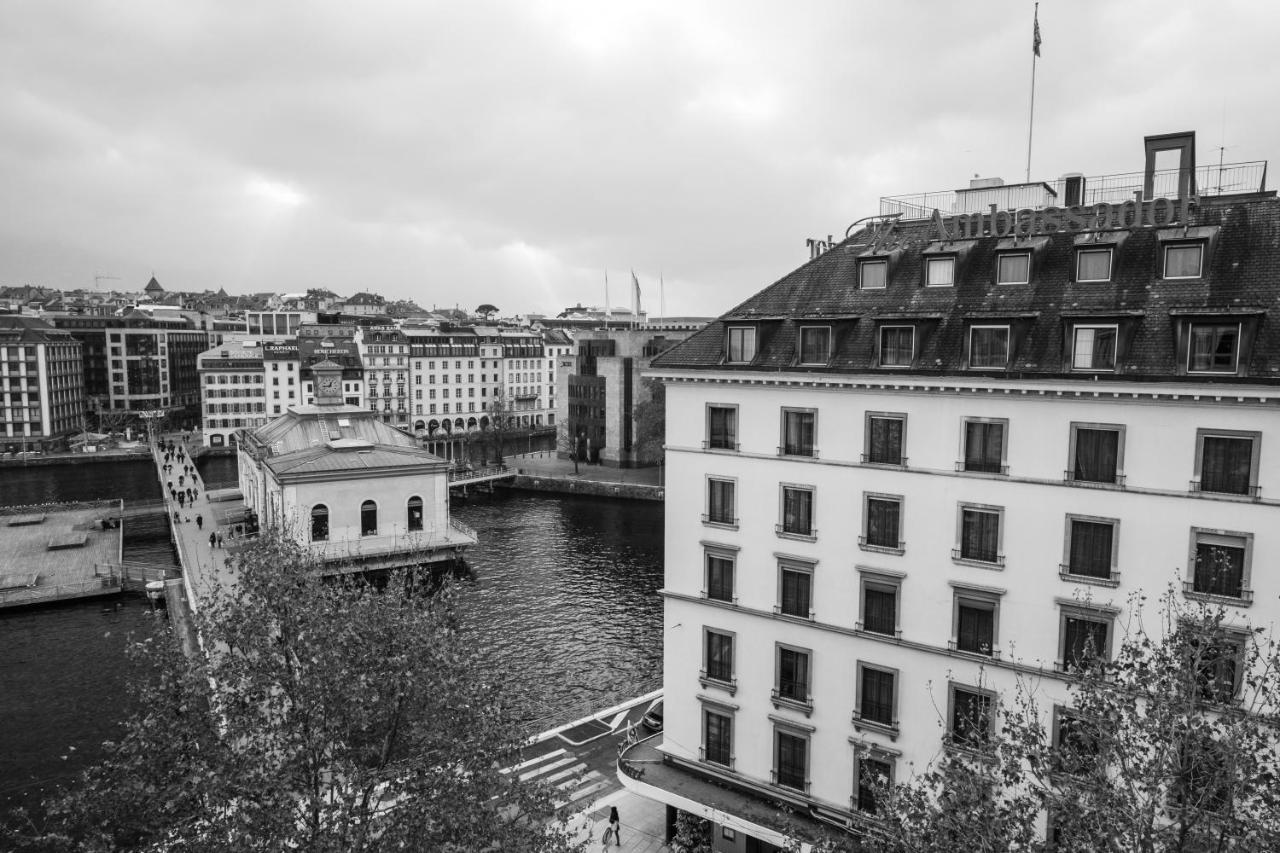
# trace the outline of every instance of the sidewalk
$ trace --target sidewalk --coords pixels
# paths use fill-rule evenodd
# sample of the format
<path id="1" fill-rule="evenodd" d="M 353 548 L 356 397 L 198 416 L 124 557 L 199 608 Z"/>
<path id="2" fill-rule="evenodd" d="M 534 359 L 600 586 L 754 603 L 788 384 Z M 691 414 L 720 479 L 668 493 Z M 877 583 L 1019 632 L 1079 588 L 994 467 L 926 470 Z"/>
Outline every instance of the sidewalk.
<path id="1" fill-rule="evenodd" d="M 573 818 L 571 826 L 577 833 L 575 839 L 587 841 L 586 850 L 590 853 L 606 850 L 622 853 L 666 853 L 673 849 L 665 843 L 666 805 L 623 789 L 604 797 L 593 803 L 590 810 Z M 601 845 L 602 835 L 608 825 L 610 806 L 618 809 L 621 826 L 621 845 L 612 844 L 606 848 Z"/>
<path id="2" fill-rule="evenodd" d="M 239 543 L 231 537 L 230 525 L 222 526 L 219 521 L 226 511 L 227 506 L 216 506 L 208 500 L 207 490 L 197 468 L 192 474 L 184 475 L 183 487 L 192 486 L 198 490 L 198 497 L 181 507 L 169 496 L 168 483 L 172 482 L 176 488 L 183 464 L 195 465 L 189 454 L 190 445 L 184 445 L 182 433 L 172 433 L 160 437 L 162 442 L 172 440 L 176 447 L 184 447 L 184 458 L 171 461 L 175 469 L 167 474 L 159 469 L 164 463 L 164 451 L 158 451 L 153 461 L 156 466 L 175 538 L 179 539 L 179 553 L 182 558 L 184 572 L 188 574 L 191 588 L 198 596 L 209 594 L 214 588 L 230 588 L 234 576 L 228 564 L 230 557 Z M 210 533 L 222 533 L 224 539 L 222 548 L 211 546 L 209 541 Z M 194 519 L 202 517 L 203 524 L 198 526 Z"/>
<path id="3" fill-rule="evenodd" d="M 594 464 L 578 463 L 576 474 L 574 461 L 558 458 L 553 451 L 543 451 L 530 454 L 523 454 L 507 457 L 505 461 L 509 467 L 521 473 L 541 477 L 585 480 L 599 482 L 659 486 L 664 470 L 660 467 L 632 468 L 617 468 Z"/>

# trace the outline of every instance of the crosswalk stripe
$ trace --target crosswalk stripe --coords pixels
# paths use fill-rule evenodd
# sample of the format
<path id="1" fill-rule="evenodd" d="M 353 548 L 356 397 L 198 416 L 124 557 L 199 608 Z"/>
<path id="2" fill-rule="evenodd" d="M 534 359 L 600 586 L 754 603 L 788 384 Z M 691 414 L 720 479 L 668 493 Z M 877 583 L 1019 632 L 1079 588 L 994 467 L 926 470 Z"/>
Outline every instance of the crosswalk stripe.
<path id="1" fill-rule="evenodd" d="M 566 750 L 562 747 L 551 752 L 534 757 L 513 766 L 501 769 L 502 774 L 508 774 L 512 772 L 520 771 L 539 763 L 566 754 Z"/>
<path id="2" fill-rule="evenodd" d="M 579 760 L 573 756 L 567 756 L 552 763 L 540 766 L 520 774 L 519 779 L 523 782 L 538 777 L 562 767 L 576 763 Z"/>
<path id="3" fill-rule="evenodd" d="M 567 799 L 556 801 L 555 808 L 559 809 L 600 792 L 608 789 L 610 786 L 608 780 L 602 780 L 586 787 L 575 790 Z"/>
<path id="4" fill-rule="evenodd" d="M 551 775 L 544 777 L 541 781 L 554 785 L 569 777 L 579 777 L 587 768 L 585 764 L 578 764 Z M 576 780 L 570 780 L 571 782 Z"/>
<path id="5" fill-rule="evenodd" d="M 557 790 L 564 791 L 569 789 L 577 785 L 582 785 L 589 781 L 593 781 L 603 778 L 599 772 L 591 770 L 581 775 L 553 785 Z"/>

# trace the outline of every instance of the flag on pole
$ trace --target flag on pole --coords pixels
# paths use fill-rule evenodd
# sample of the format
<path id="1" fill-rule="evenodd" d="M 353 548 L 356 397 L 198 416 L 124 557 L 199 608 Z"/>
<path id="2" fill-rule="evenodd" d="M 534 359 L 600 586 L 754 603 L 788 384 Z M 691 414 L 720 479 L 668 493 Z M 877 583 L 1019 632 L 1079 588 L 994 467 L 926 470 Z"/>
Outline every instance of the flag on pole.
<path id="1" fill-rule="evenodd" d="M 1033 53 L 1038 58 L 1041 54 L 1040 46 L 1042 42 L 1040 30 L 1038 23 L 1038 5 L 1037 3 L 1033 26 Z"/>

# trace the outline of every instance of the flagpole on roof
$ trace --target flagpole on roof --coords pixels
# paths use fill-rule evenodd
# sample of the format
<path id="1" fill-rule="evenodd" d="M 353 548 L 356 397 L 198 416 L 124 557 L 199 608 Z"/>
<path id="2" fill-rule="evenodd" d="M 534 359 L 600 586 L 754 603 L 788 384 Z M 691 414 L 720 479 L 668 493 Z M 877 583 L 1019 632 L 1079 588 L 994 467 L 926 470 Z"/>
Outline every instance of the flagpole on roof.
<path id="1" fill-rule="evenodd" d="M 1035 5 L 1033 21 L 1033 53 L 1030 102 L 1027 158 L 1026 177 L 1026 182 L 1030 184 L 1030 176 L 1032 145 L 1032 137 L 1034 118 L 1034 103 L 1035 83 L 1036 61 L 1040 55 L 1041 36 L 1038 24 L 1038 1 Z"/>
<path id="2" fill-rule="evenodd" d="M 609 294 L 607 268 L 604 273 L 605 301 L 605 329 L 608 330 L 611 312 L 609 305 Z"/>

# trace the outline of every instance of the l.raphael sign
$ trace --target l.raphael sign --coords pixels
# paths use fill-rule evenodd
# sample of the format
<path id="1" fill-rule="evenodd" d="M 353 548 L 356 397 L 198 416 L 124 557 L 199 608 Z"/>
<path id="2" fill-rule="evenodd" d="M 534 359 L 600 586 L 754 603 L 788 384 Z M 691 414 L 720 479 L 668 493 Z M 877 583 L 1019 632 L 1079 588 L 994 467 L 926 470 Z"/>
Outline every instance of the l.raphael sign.
<path id="1" fill-rule="evenodd" d="M 1043 235 L 1063 231 L 1078 232 L 1124 230 L 1187 223 L 1192 200 L 1187 197 L 1174 201 L 1167 198 L 1144 199 L 1142 191 L 1135 191 L 1133 200 L 1117 204 L 1102 203 L 1064 207 L 1051 206 L 1035 209 L 1002 210 L 995 204 L 991 204 L 988 212 L 944 216 L 935 208 L 932 218 L 935 239 L 946 241 L 992 236 L 998 237 Z"/>

